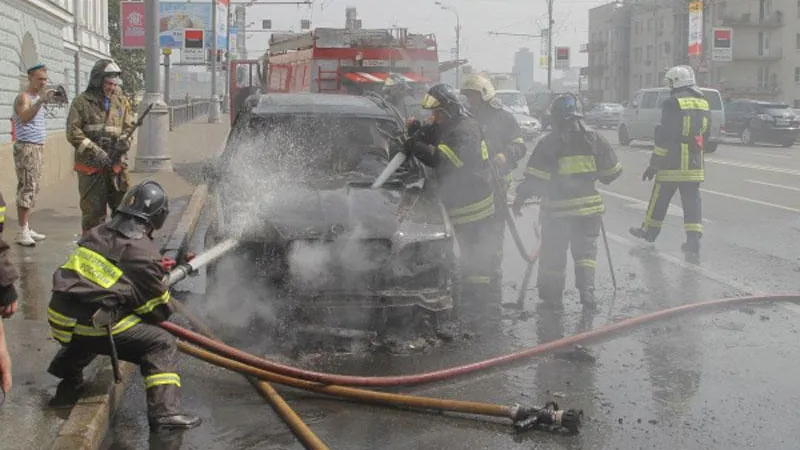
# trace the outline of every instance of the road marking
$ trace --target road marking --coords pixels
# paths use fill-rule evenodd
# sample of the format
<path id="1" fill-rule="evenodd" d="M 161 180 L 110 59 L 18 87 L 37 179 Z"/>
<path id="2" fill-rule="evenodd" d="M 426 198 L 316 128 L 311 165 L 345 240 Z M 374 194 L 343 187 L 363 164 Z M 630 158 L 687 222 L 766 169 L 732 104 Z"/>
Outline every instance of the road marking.
<path id="1" fill-rule="evenodd" d="M 701 187 L 699 191 L 711 194 L 725 197 L 738 200 L 752 203 L 770 207 L 780 209 L 787 211 L 800 213 L 800 209 L 790 207 L 762 201 L 741 196 L 709 190 Z"/>
<path id="2" fill-rule="evenodd" d="M 800 192 L 800 188 L 782 185 L 756 180 L 747 179 L 746 181 L 751 183 L 780 188 Z"/>
<path id="3" fill-rule="evenodd" d="M 631 202 L 627 207 L 639 210 L 646 211 L 649 201 L 644 201 L 639 199 L 603 189 L 597 189 L 600 193 L 614 197 Z M 667 211 L 667 215 L 678 217 L 682 218 L 684 213 L 682 208 L 672 204 L 671 204 Z M 704 223 L 712 223 L 714 222 L 706 218 L 702 219 Z"/>
<path id="4" fill-rule="evenodd" d="M 719 164 L 732 166 L 746 168 L 761 170 L 792 175 L 800 176 L 800 171 L 797 170 L 759 165 L 739 161 L 721 160 L 714 158 L 705 157 L 705 162 L 709 162 Z"/>
<path id="5" fill-rule="evenodd" d="M 758 152 L 753 152 L 752 154 L 782 159 L 792 159 L 792 156 L 784 155 L 778 155 L 766 153 Z"/>

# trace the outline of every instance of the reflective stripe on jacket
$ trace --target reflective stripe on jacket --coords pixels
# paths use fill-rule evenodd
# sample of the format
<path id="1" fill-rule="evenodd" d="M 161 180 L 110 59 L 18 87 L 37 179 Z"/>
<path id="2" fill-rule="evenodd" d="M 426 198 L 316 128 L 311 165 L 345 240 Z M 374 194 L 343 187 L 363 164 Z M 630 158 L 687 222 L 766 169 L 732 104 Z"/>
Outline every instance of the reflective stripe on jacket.
<path id="1" fill-rule="evenodd" d="M 664 101 L 662 108 L 662 120 L 655 137 L 655 144 L 651 158 L 650 165 L 658 169 L 656 176 L 656 182 L 704 182 L 704 172 L 703 148 L 708 138 L 710 127 L 710 111 L 708 101 L 698 92 L 684 89 L 676 92 L 672 97 Z"/>

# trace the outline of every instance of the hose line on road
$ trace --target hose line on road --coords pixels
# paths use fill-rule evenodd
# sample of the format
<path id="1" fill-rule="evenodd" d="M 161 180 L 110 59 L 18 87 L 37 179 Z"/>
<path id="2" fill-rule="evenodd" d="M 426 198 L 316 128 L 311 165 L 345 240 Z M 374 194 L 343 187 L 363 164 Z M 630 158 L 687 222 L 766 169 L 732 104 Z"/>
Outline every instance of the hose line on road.
<path id="1" fill-rule="evenodd" d="M 270 384 L 261 377 L 255 380 L 247 376 L 246 372 L 239 372 L 245 375 L 248 380 L 267 401 L 276 413 L 280 416 L 306 448 L 312 450 L 329 450 L 328 446 L 318 437 Z M 209 339 L 220 342 L 214 335 L 210 328 L 198 318 L 185 306 L 178 300 L 173 298 L 171 302 L 175 310 L 186 317 L 193 326 Z M 181 351 L 188 353 L 185 348 L 186 344 L 178 342 L 178 346 Z"/>
<path id="2" fill-rule="evenodd" d="M 545 343 L 513 353 L 461 366 L 425 373 L 409 375 L 373 377 L 335 374 L 315 372 L 277 363 L 245 352 L 208 338 L 170 322 L 162 322 L 161 326 L 178 337 L 187 341 L 244 364 L 281 375 L 319 383 L 346 386 L 396 387 L 417 385 L 450 379 L 525 359 L 544 355 L 576 345 L 599 341 L 640 326 L 691 313 L 697 313 L 737 307 L 751 303 L 800 302 L 800 294 L 777 294 L 758 296 L 735 297 L 690 304 L 662 310 L 623 320 L 603 327 Z"/>

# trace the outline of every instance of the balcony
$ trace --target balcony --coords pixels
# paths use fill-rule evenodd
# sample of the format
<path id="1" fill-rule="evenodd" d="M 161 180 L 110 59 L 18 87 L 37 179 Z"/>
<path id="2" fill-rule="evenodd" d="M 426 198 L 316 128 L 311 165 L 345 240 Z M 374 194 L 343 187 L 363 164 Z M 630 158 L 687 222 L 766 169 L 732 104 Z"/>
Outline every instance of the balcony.
<path id="1" fill-rule="evenodd" d="M 737 51 L 734 47 L 733 56 L 733 61 L 780 61 L 783 57 L 782 49 L 763 50 L 762 55 L 752 51 Z"/>
<path id="2" fill-rule="evenodd" d="M 726 15 L 722 21 L 722 25 L 733 27 L 745 27 L 768 28 L 777 28 L 784 25 L 784 20 L 782 11 L 777 10 L 762 18 L 750 13 L 746 13 L 738 15 Z"/>

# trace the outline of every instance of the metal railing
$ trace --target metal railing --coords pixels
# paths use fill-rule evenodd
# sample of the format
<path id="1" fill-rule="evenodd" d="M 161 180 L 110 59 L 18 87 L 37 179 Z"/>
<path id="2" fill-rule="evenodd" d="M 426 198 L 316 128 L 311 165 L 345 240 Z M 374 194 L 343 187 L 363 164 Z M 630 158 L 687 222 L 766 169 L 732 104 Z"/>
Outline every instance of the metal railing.
<path id="1" fill-rule="evenodd" d="M 199 117 L 207 115 L 209 110 L 209 100 L 189 100 L 188 102 L 175 104 L 171 104 L 169 107 L 169 130 L 171 131 L 180 126 L 194 120 Z"/>

